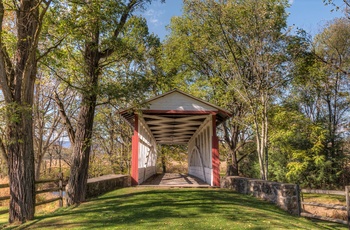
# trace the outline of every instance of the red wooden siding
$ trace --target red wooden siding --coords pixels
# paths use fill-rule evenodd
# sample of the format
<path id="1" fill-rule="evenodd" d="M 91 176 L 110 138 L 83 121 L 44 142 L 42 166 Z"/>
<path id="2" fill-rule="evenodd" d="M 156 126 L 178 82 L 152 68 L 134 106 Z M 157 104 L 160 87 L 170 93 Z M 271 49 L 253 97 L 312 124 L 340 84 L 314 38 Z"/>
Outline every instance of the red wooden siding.
<path id="1" fill-rule="evenodd" d="M 131 171 L 131 175 L 132 185 L 138 185 L 138 147 L 139 143 L 138 128 L 138 116 L 139 115 L 135 114 L 135 121 L 134 130 L 134 134 L 132 137 L 132 148 Z"/>
<path id="2" fill-rule="evenodd" d="M 212 162 L 213 178 L 213 182 L 212 186 L 220 186 L 220 171 L 219 166 L 220 168 L 219 151 L 219 140 L 217 136 L 216 135 L 216 115 L 212 115 L 212 126 L 213 130 L 212 143 Z"/>

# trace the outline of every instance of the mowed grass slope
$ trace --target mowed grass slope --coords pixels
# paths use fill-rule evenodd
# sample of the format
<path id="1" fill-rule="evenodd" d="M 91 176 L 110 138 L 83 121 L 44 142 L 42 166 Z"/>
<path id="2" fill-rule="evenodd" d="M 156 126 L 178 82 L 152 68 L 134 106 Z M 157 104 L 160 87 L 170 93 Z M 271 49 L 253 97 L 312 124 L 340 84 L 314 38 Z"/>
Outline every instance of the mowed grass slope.
<path id="1" fill-rule="evenodd" d="M 339 225 L 331 223 L 321 222 L 316 222 L 303 218 L 292 216 L 281 210 L 272 204 L 262 201 L 250 196 L 241 195 L 228 190 L 218 189 L 186 189 L 166 188 L 132 187 L 118 190 L 108 193 L 98 198 L 91 200 L 76 207 L 63 208 L 49 215 L 38 215 L 35 220 L 27 223 L 19 227 L 13 226 L 7 226 L 7 229 L 257 229 L 347 229 L 346 225 Z"/>

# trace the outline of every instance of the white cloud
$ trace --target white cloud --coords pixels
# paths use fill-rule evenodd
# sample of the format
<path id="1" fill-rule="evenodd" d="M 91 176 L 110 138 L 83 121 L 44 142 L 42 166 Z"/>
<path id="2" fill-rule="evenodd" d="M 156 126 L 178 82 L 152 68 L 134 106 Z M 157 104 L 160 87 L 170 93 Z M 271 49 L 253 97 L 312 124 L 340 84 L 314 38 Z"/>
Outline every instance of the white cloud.
<path id="1" fill-rule="evenodd" d="M 158 26 L 162 26 L 165 24 L 161 21 L 162 15 L 164 15 L 164 11 L 155 9 L 148 9 L 144 14 L 144 15 L 149 23 L 156 27 Z"/>
<path id="2" fill-rule="evenodd" d="M 289 4 L 292 5 L 294 2 L 294 0 L 289 0 Z"/>

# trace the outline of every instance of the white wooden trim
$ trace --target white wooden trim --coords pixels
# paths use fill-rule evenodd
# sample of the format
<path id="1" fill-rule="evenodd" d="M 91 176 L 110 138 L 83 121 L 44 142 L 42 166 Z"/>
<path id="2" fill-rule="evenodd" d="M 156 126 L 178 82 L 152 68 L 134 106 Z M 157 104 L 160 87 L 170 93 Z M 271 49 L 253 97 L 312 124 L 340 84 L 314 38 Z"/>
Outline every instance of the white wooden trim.
<path id="1" fill-rule="evenodd" d="M 202 125 L 198 128 L 189 141 L 189 142 L 193 141 L 197 134 L 198 135 L 201 131 L 204 127 L 205 127 L 208 122 L 212 121 L 212 115 L 207 115 L 205 120 L 203 121 Z M 212 126 L 211 124 L 210 127 Z"/>
<path id="2" fill-rule="evenodd" d="M 143 126 L 151 137 L 152 137 L 154 141 L 156 140 L 153 135 L 153 133 L 150 129 L 146 122 L 142 116 L 139 116 L 139 131 L 140 129 L 140 124 L 141 122 Z"/>
<path id="3" fill-rule="evenodd" d="M 168 122 L 175 121 L 188 121 L 202 119 L 207 117 L 209 115 L 201 115 L 191 116 L 179 118 L 170 118 L 158 115 L 145 114 L 141 115 L 146 118 L 156 119 L 159 120 Z"/>
<path id="4" fill-rule="evenodd" d="M 198 147 L 195 145 L 193 150 L 197 150 L 197 153 L 199 156 L 202 168 L 203 177 L 205 182 L 206 182 L 205 168 L 204 167 L 203 161 L 202 154 Z"/>

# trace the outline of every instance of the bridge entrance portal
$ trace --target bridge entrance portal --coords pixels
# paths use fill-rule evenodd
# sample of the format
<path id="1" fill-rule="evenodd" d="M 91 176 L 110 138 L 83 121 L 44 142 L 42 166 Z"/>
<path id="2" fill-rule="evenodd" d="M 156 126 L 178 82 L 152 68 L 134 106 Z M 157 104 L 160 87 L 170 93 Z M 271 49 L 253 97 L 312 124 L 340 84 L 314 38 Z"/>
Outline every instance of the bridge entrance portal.
<path id="1" fill-rule="evenodd" d="M 134 132 L 132 139 L 132 161 L 131 170 L 132 184 L 137 186 L 156 173 L 157 145 L 170 144 L 184 144 L 188 145 L 188 173 L 201 179 L 212 186 L 220 186 L 219 165 L 219 142 L 216 133 L 216 127 L 225 120 L 230 117 L 230 113 L 226 110 L 190 95 L 179 90 L 174 90 L 146 101 L 142 109 L 129 108 L 121 112 L 121 115 L 133 126 Z"/>

